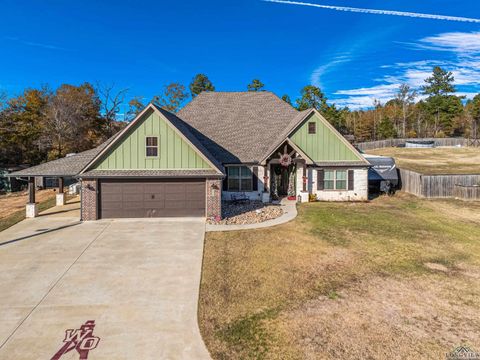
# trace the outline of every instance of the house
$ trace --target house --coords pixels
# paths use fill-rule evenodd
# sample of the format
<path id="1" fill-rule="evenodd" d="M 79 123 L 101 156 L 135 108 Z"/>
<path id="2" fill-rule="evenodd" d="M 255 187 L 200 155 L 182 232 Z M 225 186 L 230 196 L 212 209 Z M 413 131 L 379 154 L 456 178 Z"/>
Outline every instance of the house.
<path id="1" fill-rule="evenodd" d="M 123 131 L 95 149 L 33 167 L 9 175 L 30 178 L 37 176 L 59 177 L 62 190 L 64 177 L 74 176 L 81 181 L 81 220 L 94 220 L 102 218 L 183 216 L 221 216 L 222 200 L 230 200 L 233 196 L 241 194 L 251 199 L 267 202 L 274 198 L 293 196 L 307 202 L 309 194 L 314 194 L 320 201 L 363 201 L 368 199 L 368 169 L 370 165 L 357 150 L 314 109 L 299 112 L 271 92 L 202 92 L 175 115 L 150 103 Z M 30 184 L 30 217 L 36 214 L 34 184 Z M 60 190 L 58 200 L 61 205 L 64 201 Z"/>

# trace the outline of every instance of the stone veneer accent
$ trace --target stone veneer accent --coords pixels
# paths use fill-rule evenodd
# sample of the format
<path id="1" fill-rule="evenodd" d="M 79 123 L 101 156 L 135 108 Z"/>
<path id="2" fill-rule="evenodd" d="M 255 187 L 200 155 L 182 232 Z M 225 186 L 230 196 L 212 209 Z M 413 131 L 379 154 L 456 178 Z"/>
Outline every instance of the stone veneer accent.
<path id="1" fill-rule="evenodd" d="M 97 181 L 92 179 L 82 179 L 81 184 L 81 215 L 82 221 L 90 221 L 98 219 L 97 208 Z"/>
<path id="2" fill-rule="evenodd" d="M 221 209 L 222 180 L 214 179 L 206 179 L 206 217 L 214 217 L 219 216 L 220 218 L 222 214 Z"/>

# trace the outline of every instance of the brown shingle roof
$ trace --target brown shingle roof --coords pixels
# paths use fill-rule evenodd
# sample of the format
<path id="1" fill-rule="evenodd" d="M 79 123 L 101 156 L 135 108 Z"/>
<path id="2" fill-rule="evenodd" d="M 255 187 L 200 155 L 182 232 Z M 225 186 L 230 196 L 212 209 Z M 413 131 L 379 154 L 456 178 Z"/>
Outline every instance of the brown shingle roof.
<path id="1" fill-rule="evenodd" d="M 220 161 L 224 163 L 254 162 L 260 161 L 270 147 L 284 134 L 286 129 L 298 115 L 298 111 L 272 93 L 260 91 L 262 92 L 203 92 L 188 104 L 178 113 L 178 117 L 190 125 L 193 133 L 212 154 Z"/>
<path id="2" fill-rule="evenodd" d="M 8 174 L 8 176 L 13 177 L 44 176 L 73 176 L 77 174 L 101 151 L 112 141 L 116 138 L 116 134 L 97 147 L 77 154 L 51 161 L 35 166 Z"/>

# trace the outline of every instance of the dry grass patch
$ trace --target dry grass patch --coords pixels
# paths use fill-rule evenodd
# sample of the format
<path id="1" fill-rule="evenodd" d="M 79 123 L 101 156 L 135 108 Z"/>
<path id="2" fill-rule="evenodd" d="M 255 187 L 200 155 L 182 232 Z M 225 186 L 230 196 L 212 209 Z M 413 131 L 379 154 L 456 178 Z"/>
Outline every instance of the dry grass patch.
<path id="1" fill-rule="evenodd" d="M 469 147 L 457 148 L 435 148 L 431 149 L 413 148 L 400 148 L 392 147 L 365 151 L 369 154 L 380 155 L 394 157 L 398 167 L 415 171 L 424 174 L 480 174 L 480 148 Z"/>
<path id="2" fill-rule="evenodd" d="M 382 359 L 386 357 L 405 358 L 417 356 L 425 348 L 437 353 L 423 354 L 421 358 L 438 358 L 438 351 L 447 351 L 461 339 L 480 347 L 479 339 L 456 323 L 474 317 L 473 326 L 480 315 L 480 286 L 475 276 L 480 265 L 480 236 L 475 218 L 466 210 L 452 218 L 449 213 L 459 204 L 453 201 L 428 201 L 402 194 L 393 198 L 382 197 L 370 203 L 312 203 L 299 206 L 299 215 L 295 221 L 271 229 L 208 234 L 206 240 L 200 302 L 200 328 L 214 359 L 289 359 L 322 358 L 362 358 Z M 441 272 L 424 264 L 438 264 L 449 271 Z M 417 332 L 427 334 L 421 341 L 415 341 Z M 433 331 L 437 319 L 442 325 L 438 332 Z M 414 305 L 418 307 L 416 316 L 409 316 Z M 458 326 L 454 336 L 446 334 Z M 422 312 L 428 320 L 421 320 Z M 437 314 L 436 321 L 430 314 Z"/>

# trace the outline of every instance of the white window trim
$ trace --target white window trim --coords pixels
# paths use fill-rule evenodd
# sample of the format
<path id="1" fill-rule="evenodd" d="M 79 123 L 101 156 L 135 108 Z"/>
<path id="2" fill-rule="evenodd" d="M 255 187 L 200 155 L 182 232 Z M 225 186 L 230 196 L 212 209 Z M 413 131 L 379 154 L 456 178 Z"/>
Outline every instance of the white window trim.
<path id="1" fill-rule="evenodd" d="M 348 169 L 324 169 L 324 183 L 323 190 L 320 191 L 348 191 L 349 180 L 348 177 Z M 345 184 L 346 184 L 345 188 L 339 189 L 337 189 L 337 171 L 345 171 L 346 173 Z M 334 172 L 333 185 L 333 189 L 327 189 L 325 186 L 325 181 L 331 181 L 333 181 L 329 179 L 327 180 L 325 178 L 325 173 L 328 171 L 332 171 Z"/>
<path id="2" fill-rule="evenodd" d="M 229 166 L 225 166 L 227 170 L 227 185 L 228 187 L 228 182 L 230 178 L 238 179 L 239 181 L 239 190 L 230 190 L 229 186 L 227 192 L 253 192 L 253 174 L 252 170 L 249 166 L 245 165 L 227 165 Z M 249 190 L 243 190 L 241 187 L 242 183 L 242 179 L 249 179 L 251 185 Z M 230 168 L 234 168 L 235 167 L 239 168 L 239 173 L 238 177 L 231 177 L 229 171 Z M 250 175 L 249 177 L 243 176 L 242 178 L 241 169 L 242 167 L 247 168 L 250 170 Z"/>
<path id="3" fill-rule="evenodd" d="M 160 151 L 159 153 L 160 145 L 160 136 L 156 135 L 146 135 L 145 138 L 145 157 L 148 159 L 152 159 L 159 158 L 159 157 Z M 148 146 L 147 143 L 147 139 L 150 138 L 157 138 L 157 145 L 155 146 Z M 149 148 L 156 148 L 157 150 L 157 155 L 155 156 L 151 156 L 147 155 L 147 149 Z"/>

